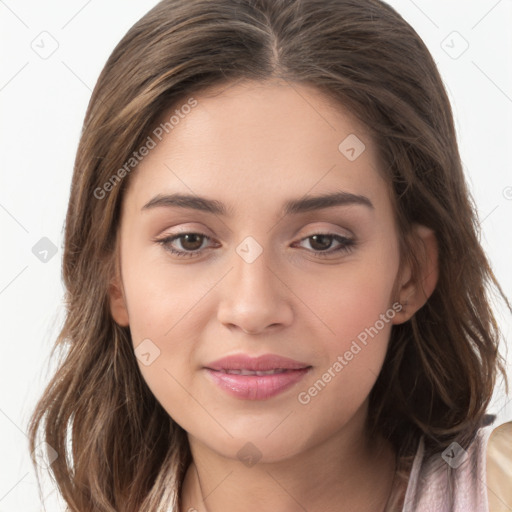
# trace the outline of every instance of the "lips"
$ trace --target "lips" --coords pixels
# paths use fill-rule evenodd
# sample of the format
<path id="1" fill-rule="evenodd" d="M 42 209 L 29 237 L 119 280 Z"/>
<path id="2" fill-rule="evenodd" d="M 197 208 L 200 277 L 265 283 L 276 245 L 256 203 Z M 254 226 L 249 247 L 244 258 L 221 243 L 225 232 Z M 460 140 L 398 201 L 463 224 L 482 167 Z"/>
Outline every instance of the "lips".
<path id="1" fill-rule="evenodd" d="M 301 362 L 288 358 L 272 354 L 263 355 L 259 357 L 254 358 L 244 354 L 240 354 L 222 358 L 204 366 L 210 369 L 219 371 L 238 370 L 243 370 L 255 372 L 259 371 L 264 372 L 276 370 L 294 370 L 308 368 L 309 364 Z"/>
<path id="2" fill-rule="evenodd" d="M 278 373 L 282 373 L 288 371 L 287 369 L 276 369 L 264 371 L 256 371 L 244 369 L 228 370 L 225 369 L 217 370 L 223 373 L 235 375 L 256 375 L 260 376 L 265 375 L 270 375 Z"/>
<path id="3" fill-rule="evenodd" d="M 211 380 L 223 390 L 239 399 L 252 400 L 265 400 L 285 391 L 303 378 L 306 373 L 311 369 L 311 365 L 291 359 L 271 354 L 253 358 L 243 354 L 223 358 L 208 364 L 204 369 Z"/>

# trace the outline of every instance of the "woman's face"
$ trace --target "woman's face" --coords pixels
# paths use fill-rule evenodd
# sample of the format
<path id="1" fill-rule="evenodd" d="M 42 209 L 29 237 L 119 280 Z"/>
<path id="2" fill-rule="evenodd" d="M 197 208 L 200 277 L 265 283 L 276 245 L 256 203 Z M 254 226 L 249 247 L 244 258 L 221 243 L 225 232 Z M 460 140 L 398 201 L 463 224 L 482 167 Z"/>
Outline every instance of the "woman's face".
<path id="1" fill-rule="evenodd" d="M 123 204 L 120 231 L 121 276 L 124 299 L 111 302 L 115 321 L 129 326 L 140 370 L 156 399 L 196 442 L 230 458 L 242 457 L 245 449 L 265 461 L 282 460 L 328 440 L 357 420 L 359 426 L 366 412 L 367 398 L 383 364 L 392 325 L 404 320 L 392 291 L 399 268 L 398 238 L 387 188 L 378 170 L 380 164 L 372 141 L 362 125 L 312 87 L 252 82 L 219 87 L 185 100 L 162 118 L 162 125 L 151 134 L 148 149 L 132 176 Z M 271 358 L 256 363 L 251 359 L 270 354 L 295 361 L 295 365 Z M 248 360 L 214 363 L 223 357 L 245 355 Z M 256 369 L 279 370 L 273 374 L 254 374 Z"/>

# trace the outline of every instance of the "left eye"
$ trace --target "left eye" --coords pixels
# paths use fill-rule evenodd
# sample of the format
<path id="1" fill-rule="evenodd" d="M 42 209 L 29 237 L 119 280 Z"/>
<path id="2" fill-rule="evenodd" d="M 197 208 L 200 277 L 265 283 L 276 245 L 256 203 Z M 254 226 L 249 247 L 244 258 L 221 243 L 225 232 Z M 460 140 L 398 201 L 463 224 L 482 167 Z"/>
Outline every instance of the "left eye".
<path id="1" fill-rule="evenodd" d="M 169 252 L 179 257 L 193 257 L 201 253 L 204 248 L 203 243 L 212 239 L 206 234 L 189 232 L 191 233 L 183 233 L 169 236 L 156 242 L 162 245 Z M 326 257 L 334 253 L 343 252 L 348 252 L 355 244 L 355 240 L 339 235 L 326 233 L 324 234 L 319 233 L 301 239 L 300 242 L 308 241 L 313 252 L 320 257 Z M 337 242 L 339 246 L 334 249 L 329 250 L 333 243 L 333 241 Z M 181 248 L 176 248 L 172 243 L 179 241 Z"/>
<path id="2" fill-rule="evenodd" d="M 325 233 L 327 234 L 315 234 L 301 240 L 301 242 L 306 240 L 310 241 L 309 244 L 317 255 L 321 257 L 326 257 L 334 253 L 349 251 L 355 244 L 354 240 L 340 235 Z M 328 251 L 332 245 L 333 241 L 335 241 L 339 244 L 337 248 Z M 317 245 L 317 248 L 313 247 Z"/>

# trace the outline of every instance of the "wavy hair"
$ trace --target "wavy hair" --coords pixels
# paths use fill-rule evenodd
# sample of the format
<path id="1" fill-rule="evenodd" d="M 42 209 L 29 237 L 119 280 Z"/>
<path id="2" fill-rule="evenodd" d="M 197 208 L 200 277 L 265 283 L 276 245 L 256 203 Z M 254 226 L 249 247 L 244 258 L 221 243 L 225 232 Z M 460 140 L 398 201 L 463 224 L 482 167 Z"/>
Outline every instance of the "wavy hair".
<path id="1" fill-rule="evenodd" d="M 163 0 L 139 20 L 118 43 L 102 70 L 88 105 L 75 161 L 66 220 L 62 274 L 65 287 L 66 320 L 53 349 L 62 355 L 58 368 L 39 401 L 30 421 L 30 447 L 33 452 L 40 437 L 60 454 L 49 468 L 69 509 L 75 512 L 121 512 L 177 510 L 184 473 L 191 459 L 186 433 L 161 407 L 142 378 L 133 350 L 129 329 L 115 324 L 110 312 L 108 290 L 117 265 L 117 242 L 121 200 L 131 176 L 126 176 L 101 199 L 97 192 L 146 140 L 162 112 L 210 86 L 242 80 L 281 80 L 312 85 L 353 113 L 371 131 L 392 196 L 400 237 L 401 257 L 416 262 L 412 227 L 418 222 L 436 233 L 439 252 L 439 280 L 429 300 L 408 322 L 393 327 L 385 363 L 370 396 L 369 426 L 389 439 L 400 456 L 412 456 L 420 436 L 425 435 L 427 451 L 441 450 L 455 438 L 463 445 L 471 440 L 482 422 L 500 372 L 507 381 L 498 345 L 502 336 L 490 305 L 492 290 L 511 308 L 493 273 L 479 241 L 479 222 L 463 173 L 449 100 L 433 58 L 416 32 L 394 9 L 379 0 Z"/>

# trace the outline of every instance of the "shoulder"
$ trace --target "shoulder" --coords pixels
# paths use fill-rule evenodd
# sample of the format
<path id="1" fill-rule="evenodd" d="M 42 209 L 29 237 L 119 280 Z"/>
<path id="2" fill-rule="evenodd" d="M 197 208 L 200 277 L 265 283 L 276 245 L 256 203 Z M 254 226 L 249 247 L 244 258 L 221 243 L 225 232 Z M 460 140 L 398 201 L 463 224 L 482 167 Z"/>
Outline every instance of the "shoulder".
<path id="1" fill-rule="evenodd" d="M 486 453 L 486 482 L 488 493 L 489 512 L 512 511 L 512 420 L 497 427 L 493 428 L 489 435 Z"/>
<path id="2" fill-rule="evenodd" d="M 451 443 L 443 452 L 427 455 L 424 450 L 423 437 L 420 441 L 410 474 L 402 512 L 465 512 L 469 511 L 480 512 L 512 512 L 512 421 L 498 426 L 494 425 L 483 426 L 478 431 L 473 441 L 465 449 L 456 442 Z"/>

